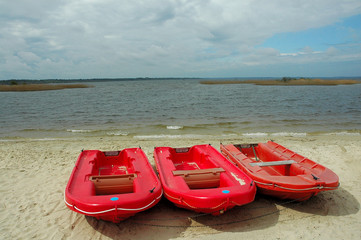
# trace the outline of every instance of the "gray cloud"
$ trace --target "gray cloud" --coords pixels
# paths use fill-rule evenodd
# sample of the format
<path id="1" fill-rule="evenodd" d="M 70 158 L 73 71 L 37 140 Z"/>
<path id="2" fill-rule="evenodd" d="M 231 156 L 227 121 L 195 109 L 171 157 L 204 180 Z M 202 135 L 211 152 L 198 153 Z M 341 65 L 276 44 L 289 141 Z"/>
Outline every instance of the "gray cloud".
<path id="1" fill-rule="evenodd" d="M 115 77 L 136 77 L 149 76 L 153 77 L 172 76 L 210 76 L 225 74 L 242 74 L 236 70 L 245 67 L 281 63 L 285 61 L 304 62 L 320 61 L 321 55 L 332 54 L 337 59 L 348 58 L 334 47 L 321 54 L 296 54 L 283 55 L 276 49 L 260 49 L 256 46 L 275 34 L 283 32 L 295 32 L 329 25 L 345 17 L 361 13 L 361 4 L 359 0 L 351 1 L 326 0 L 322 1 L 225 1 L 148 1 L 76 0 L 50 1 L 45 0 L 31 1 L 22 0 L 12 1 L 0 0 L 0 79 L 15 78 L 70 78 Z M 353 58 L 360 57 L 354 54 Z"/>

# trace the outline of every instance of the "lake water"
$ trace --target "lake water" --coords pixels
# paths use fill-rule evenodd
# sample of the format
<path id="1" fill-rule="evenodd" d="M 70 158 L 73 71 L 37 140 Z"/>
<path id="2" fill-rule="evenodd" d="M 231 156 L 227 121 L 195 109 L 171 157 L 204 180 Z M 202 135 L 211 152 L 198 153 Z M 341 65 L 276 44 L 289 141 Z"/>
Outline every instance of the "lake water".
<path id="1" fill-rule="evenodd" d="M 38 138 L 42 139 L 72 137 L 101 136 L 122 136 L 142 139 L 153 138 L 181 138 L 219 136 L 255 136 L 270 135 L 303 136 L 315 134 L 344 134 L 361 135 L 361 84 L 333 86 L 259 86 L 247 84 L 217 85 L 203 85 L 197 80 L 134 80 L 132 81 L 95 82 L 88 83 L 94 88 L 31 92 L 0 92 L 0 139 L 7 140 L 22 138 Z"/>

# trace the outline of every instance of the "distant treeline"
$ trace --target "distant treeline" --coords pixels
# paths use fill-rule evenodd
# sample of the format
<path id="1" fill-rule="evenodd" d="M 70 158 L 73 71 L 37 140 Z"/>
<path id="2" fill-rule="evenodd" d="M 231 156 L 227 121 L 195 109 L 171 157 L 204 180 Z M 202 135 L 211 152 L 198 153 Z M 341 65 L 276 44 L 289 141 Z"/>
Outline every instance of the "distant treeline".
<path id="1" fill-rule="evenodd" d="M 77 84 L 71 83 L 73 84 L 20 84 L 4 85 L 0 85 L 0 92 L 20 92 L 37 91 L 58 90 L 66 89 L 81 88 L 89 88 L 94 86 L 83 84 Z"/>
<path id="2" fill-rule="evenodd" d="M 0 85 L 11 85 L 32 84 L 41 84 L 72 83 L 95 82 L 101 82 L 122 81 L 132 81 L 153 80 L 173 80 L 200 79 L 198 78 L 149 78 L 145 77 L 147 78 L 104 78 L 82 79 L 43 79 L 39 80 L 23 79 L 0 80 Z"/>
<path id="3" fill-rule="evenodd" d="M 316 78 L 296 77 L 285 77 L 281 78 L 265 77 L 255 78 L 257 77 L 253 77 L 245 78 L 247 77 L 223 78 L 151 78 L 145 77 L 143 78 L 103 78 L 81 79 L 41 79 L 37 80 L 31 79 L 18 79 L 0 80 L 0 85 L 13 85 L 36 84 L 70 84 L 74 83 L 97 82 L 103 82 L 126 81 L 133 81 L 156 80 L 199 80 L 203 84 L 219 84 L 244 83 L 257 81 L 259 84 L 259 81 L 268 81 L 273 80 L 278 82 L 287 83 L 302 79 L 303 80 L 312 80 Z M 361 77 L 330 77 L 326 78 L 317 78 L 315 79 L 330 80 L 335 80 L 344 79 L 361 81 Z"/>

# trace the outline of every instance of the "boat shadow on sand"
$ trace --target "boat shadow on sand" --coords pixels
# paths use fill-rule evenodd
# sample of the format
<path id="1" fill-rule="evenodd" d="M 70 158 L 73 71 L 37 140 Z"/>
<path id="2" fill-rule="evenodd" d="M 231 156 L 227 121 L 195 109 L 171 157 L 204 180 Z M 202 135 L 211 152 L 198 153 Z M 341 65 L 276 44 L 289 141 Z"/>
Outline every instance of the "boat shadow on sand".
<path id="1" fill-rule="evenodd" d="M 236 207 L 224 213 L 223 215 L 217 216 L 208 215 L 195 218 L 192 219 L 195 227 L 199 226 L 204 228 L 204 233 L 209 232 L 209 229 L 213 229 L 216 232 L 244 232 L 257 230 L 264 229 L 268 228 L 277 224 L 280 215 L 280 211 L 276 204 L 280 200 L 272 199 L 268 199 L 261 196 L 256 196 L 255 201 L 249 204 L 240 207 Z"/>
<path id="2" fill-rule="evenodd" d="M 293 204 L 289 204 L 287 207 L 299 212 L 307 213 L 309 214 L 323 216 L 344 216 L 357 213 L 360 209 L 360 204 L 356 198 L 349 192 L 345 189 L 339 186 L 339 190 L 322 192 L 317 195 L 312 197 L 308 200 L 303 202 Z"/>
<path id="3" fill-rule="evenodd" d="M 95 219 L 95 218 L 86 216 L 89 225 L 102 234 L 114 239 L 122 238 L 151 239 L 168 239 L 182 236 L 185 231 L 194 231 L 195 235 L 215 233 L 220 231 L 237 232 L 249 231 L 267 228 L 277 224 L 280 212 L 276 205 L 277 200 L 262 198 L 264 197 L 256 197 L 255 201 L 244 206 L 234 208 L 225 212 L 224 214 L 217 216 L 199 213 L 179 208 L 164 198 L 153 208 L 138 214 L 126 220 L 116 224 Z M 159 231 L 152 231 L 157 228 Z"/>
<path id="4" fill-rule="evenodd" d="M 85 217 L 91 227 L 102 234 L 112 239 L 148 239 L 150 240 L 155 239 L 159 240 L 175 238 L 181 236 L 184 231 L 189 227 L 191 222 L 187 218 L 190 212 L 177 208 L 163 197 L 157 205 L 146 211 L 137 213 L 136 215 L 118 223 L 114 223 L 95 219 L 97 218 L 86 216 Z"/>
<path id="5" fill-rule="evenodd" d="M 307 214 L 300 218 L 315 216 L 343 216 L 357 213 L 360 209 L 360 204 L 354 196 L 342 187 L 335 191 L 323 192 L 306 201 L 302 202 L 283 200 L 261 195 L 257 195 L 255 201 L 249 204 L 240 207 L 236 207 L 218 216 L 213 216 L 209 214 L 200 214 L 187 210 L 179 208 L 164 198 L 154 207 L 146 211 L 139 213 L 132 217 L 119 223 L 114 223 L 98 220 L 92 217 L 85 217 L 90 226 L 96 231 L 113 239 L 155 239 L 160 240 L 180 237 L 185 234 L 194 236 L 202 234 L 210 234 L 220 232 L 246 232 L 268 228 L 273 226 L 280 222 L 289 220 L 293 218 L 294 211 Z"/>
<path id="6" fill-rule="evenodd" d="M 229 214 L 219 217 L 210 216 L 197 219 L 199 223 L 212 228 L 218 231 L 231 232 L 240 232 L 251 231 L 270 227 L 280 222 L 297 219 L 298 218 L 306 218 L 316 216 L 344 216 L 354 214 L 360 211 L 360 204 L 356 198 L 349 192 L 340 186 L 339 190 L 322 192 L 315 196 L 305 201 L 300 202 L 295 200 L 282 200 L 268 196 L 262 195 L 257 195 L 255 200 L 253 203 L 237 208 L 230 210 Z M 302 214 L 295 214 L 296 211 Z"/>

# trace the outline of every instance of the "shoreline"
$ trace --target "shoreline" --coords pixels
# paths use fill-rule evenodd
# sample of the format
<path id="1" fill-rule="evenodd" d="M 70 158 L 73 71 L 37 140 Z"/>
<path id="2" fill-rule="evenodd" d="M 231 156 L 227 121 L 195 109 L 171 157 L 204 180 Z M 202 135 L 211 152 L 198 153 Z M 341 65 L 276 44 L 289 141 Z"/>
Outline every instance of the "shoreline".
<path id="1" fill-rule="evenodd" d="M 245 138 L 255 139 L 260 138 L 265 138 L 272 139 L 280 137 L 299 138 L 337 136 L 361 137 L 361 130 L 354 129 L 350 130 L 319 131 L 313 132 L 300 132 L 294 131 L 290 132 L 286 131 L 272 132 L 263 132 L 257 131 L 227 133 L 223 133 L 215 132 L 208 134 L 200 132 L 186 133 L 175 130 L 164 132 L 143 134 L 139 133 L 128 133 L 124 131 L 104 130 L 97 130 L 81 129 L 71 130 L 67 130 L 55 135 L 48 130 L 43 132 L 37 130 L 31 131 L 26 131 L 26 134 L 15 134 L 0 136 L 0 142 L 10 142 L 43 141 L 76 141 L 85 138 L 92 138 L 111 139 L 118 138 L 125 141 L 149 141 L 166 140 L 170 141 L 177 140 L 207 140 L 205 139 L 222 141 L 230 139 Z"/>
<path id="2" fill-rule="evenodd" d="M 36 91 L 40 91 L 59 90 L 77 88 L 87 88 L 94 87 L 89 85 L 83 84 L 23 84 L 21 85 L 0 85 L 0 92 L 21 92 Z"/>
<path id="3" fill-rule="evenodd" d="M 187 147 L 198 144 L 211 144 L 219 151 L 219 138 L 147 139 L 138 139 L 121 136 L 100 136 L 36 141 L 28 140 L 22 141 L 0 142 L 0 149 L 2 170 L 0 190 L 3 196 L 1 207 L 3 213 L 0 217 L 1 239 L 22 238 L 58 239 L 71 239 L 97 238 L 106 239 L 218 239 L 222 240 L 246 238 L 259 239 L 271 238 L 308 239 L 314 238 L 323 239 L 358 239 L 361 233 L 359 226 L 361 219 L 360 205 L 361 199 L 361 181 L 359 160 L 361 139 L 361 135 L 317 135 L 304 137 L 290 136 L 274 136 L 272 140 L 329 168 L 339 176 L 341 185 L 338 190 L 321 193 L 302 203 L 289 203 L 264 196 L 258 195 L 253 203 L 235 208 L 218 217 L 205 216 L 195 217 L 196 213 L 178 208 L 163 198 L 160 203 L 150 210 L 138 214 L 118 224 L 98 220 L 75 213 L 66 207 L 64 201 L 64 190 L 75 162 L 82 149 L 96 149 L 108 151 L 141 146 L 154 168 L 153 151 L 155 146 Z M 252 137 L 246 136 L 230 136 L 222 140 L 223 144 L 234 143 L 264 142 L 270 140 L 269 136 Z M 155 231 L 159 233 L 150 234 Z"/>

